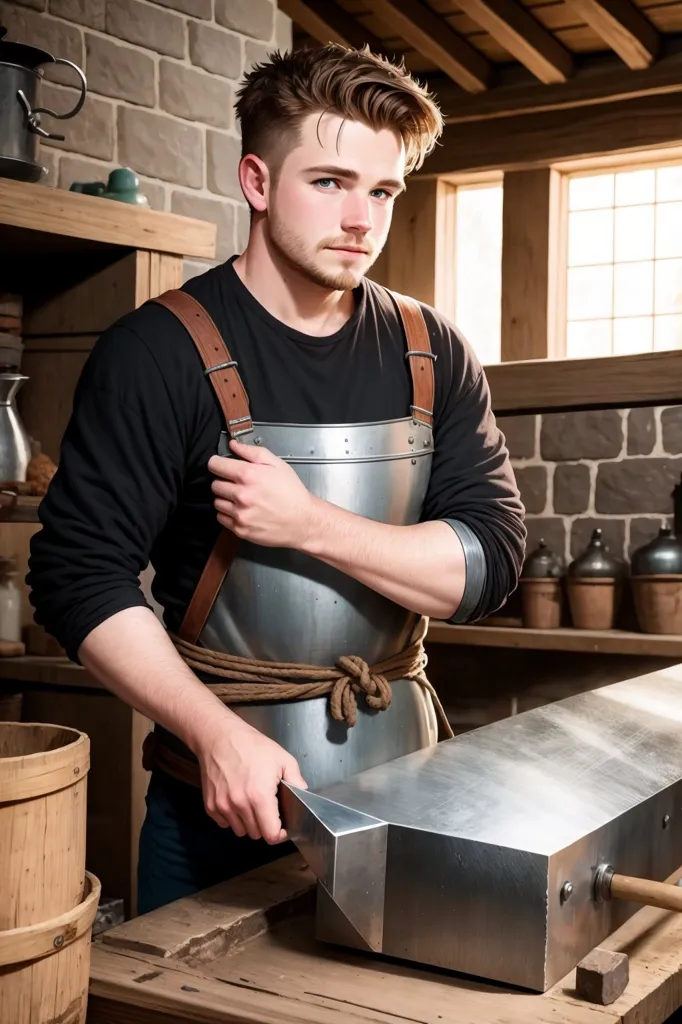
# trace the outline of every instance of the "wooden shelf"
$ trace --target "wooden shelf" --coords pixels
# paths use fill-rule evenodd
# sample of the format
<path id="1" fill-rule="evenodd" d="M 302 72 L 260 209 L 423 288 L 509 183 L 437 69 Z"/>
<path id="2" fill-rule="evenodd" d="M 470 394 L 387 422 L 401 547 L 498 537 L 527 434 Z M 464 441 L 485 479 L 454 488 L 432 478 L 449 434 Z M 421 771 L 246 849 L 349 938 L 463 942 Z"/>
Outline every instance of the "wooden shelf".
<path id="1" fill-rule="evenodd" d="M 38 510 L 42 499 L 38 497 L 19 495 L 15 504 L 9 505 L 3 505 L 0 499 L 0 523 L 39 523 Z"/>
<path id="2" fill-rule="evenodd" d="M 63 244 L 65 239 L 71 240 L 71 249 L 99 246 L 152 251 L 194 258 L 215 259 L 216 224 L 119 202 L 29 183 L 0 178 L 0 241 L 4 250 L 11 252 L 21 251 L 27 243 L 35 252 L 39 246 L 39 240 L 51 236 Z"/>
<path id="3" fill-rule="evenodd" d="M 582 630 L 570 628 L 548 629 L 490 626 L 460 626 L 434 620 L 430 625 L 427 637 L 428 642 L 445 644 L 535 650 L 610 654 L 623 654 L 682 658 L 682 635 L 669 635 L 647 634 L 619 630 L 603 631 Z"/>
<path id="4" fill-rule="evenodd" d="M 641 405 L 656 405 L 682 403 L 682 350 L 634 355 L 584 359 L 541 359 L 502 363 L 484 367 L 490 387 L 492 406 L 496 415 L 596 408 L 620 408 Z"/>
<path id="5" fill-rule="evenodd" d="M 682 659 L 682 635 L 656 635 L 618 630 L 606 631 L 591 631 L 568 628 L 548 630 L 501 626 L 459 626 L 432 620 L 426 639 L 429 643 L 548 651 L 653 656 Z M 64 657 L 43 657 L 26 655 L 19 657 L 0 658 L 0 680 L 6 679 L 50 685 L 101 689 L 100 684 L 81 666 L 76 665 Z"/>
<path id="6" fill-rule="evenodd" d="M 27 655 L 24 656 L 0 658 L 0 679 L 13 680 L 30 683 L 39 683 L 58 686 L 80 687 L 102 689 L 99 683 L 81 666 L 75 664 L 65 657 L 46 657 Z"/>

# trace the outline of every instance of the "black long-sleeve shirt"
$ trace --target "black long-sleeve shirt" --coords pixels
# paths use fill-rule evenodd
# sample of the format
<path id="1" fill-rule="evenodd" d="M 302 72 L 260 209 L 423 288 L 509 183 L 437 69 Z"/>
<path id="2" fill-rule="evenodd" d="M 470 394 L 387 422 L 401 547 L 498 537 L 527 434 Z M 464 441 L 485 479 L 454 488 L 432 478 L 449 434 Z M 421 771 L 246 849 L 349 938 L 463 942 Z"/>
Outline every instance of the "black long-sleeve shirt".
<path id="1" fill-rule="evenodd" d="M 76 661 L 79 646 L 93 628 L 121 609 L 147 604 L 137 578 L 150 561 L 155 571 L 153 594 L 164 610 L 165 625 L 176 631 L 219 531 L 207 465 L 224 426 L 220 409 L 193 342 L 178 320 L 159 304 L 149 303 L 121 318 L 98 339 L 77 386 L 73 411 L 62 445 L 58 471 L 40 508 L 41 529 L 32 540 L 28 580 L 36 617 Z M 251 295 L 229 262 L 189 281 L 184 288 L 207 308 L 238 363 L 255 421 L 317 423 L 365 422 L 408 416 L 412 393 L 405 340 L 393 302 L 386 291 L 366 279 L 355 291 L 356 311 L 338 332 L 326 337 L 311 337 L 279 322 Z M 523 511 L 505 444 L 491 412 L 487 379 L 470 347 L 441 315 L 424 305 L 435 361 L 434 459 L 422 520 L 451 519 L 466 523 L 482 543 L 487 569 L 485 589 L 470 619 L 476 619 L 500 607 L 517 584 L 525 546 Z"/>

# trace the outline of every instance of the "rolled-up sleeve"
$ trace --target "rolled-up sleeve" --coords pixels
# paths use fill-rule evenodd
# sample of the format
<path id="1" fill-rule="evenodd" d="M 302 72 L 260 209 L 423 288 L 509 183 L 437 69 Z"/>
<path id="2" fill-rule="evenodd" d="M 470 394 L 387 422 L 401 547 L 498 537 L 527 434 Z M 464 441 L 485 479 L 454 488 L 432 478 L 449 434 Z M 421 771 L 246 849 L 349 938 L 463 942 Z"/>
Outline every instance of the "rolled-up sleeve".
<path id="1" fill-rule="evenodd" d="M 453 621 L 475 621 L 499 609 L 517 586 L 525 554 L 526 532 L 523 507 L 503 435 L 498 427 L 492 410 L 487 377 L 475 360 L 468 359 L 468 369 L 474 370 L 473 381 L 464 387 L 467 375 L 453 372 L 451 381 L 441 381 L 441 406 L 434 430 L 435 447 L 431 478 L 422 516 L 423 520 L 447 520 L 454 529 L 461 522 L 479 543 L 485 560 L 484 577 L 478 588 L 479 596 L 475 604 L 470 603 L 465 616 L 454 614 Z"/>

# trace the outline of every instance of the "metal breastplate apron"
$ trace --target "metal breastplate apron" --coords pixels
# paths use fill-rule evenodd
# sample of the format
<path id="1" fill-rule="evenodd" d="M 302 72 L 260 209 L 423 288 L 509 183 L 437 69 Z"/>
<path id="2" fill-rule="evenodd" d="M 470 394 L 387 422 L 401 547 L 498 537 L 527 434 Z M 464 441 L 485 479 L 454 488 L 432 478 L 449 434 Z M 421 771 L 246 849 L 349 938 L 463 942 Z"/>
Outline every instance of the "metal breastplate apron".
<path id="1" fill-rule="evenodd" d="M 260 660 L 332 666 L 341 655 L 358 655 L 371 665 L 403 650 L 409 642 L 418 617 L 354 579 L 316 559 L 290 549 L 264 547 L 238 540 L 224 529 L 208 561 L 179 631 L 182 638 L 212 650 Z M 251 420 L 246 392 L 223 338 L 204 309 L 185 292 L 170 292 L 156 299 L 181 318 L 197 346 L 225 414 L 228 430 L 221 435 L 219 453 L 227 456 L 230 435 L 247 444 L 261 445 L 289 463 L 312 494 L 364 517 L 398 526 L 418 523 L 430 476 L 432 456 L 433 363 L 427 329 L 419 306 L 411 300 L 395 295 L 408 339 L 407 355 L 412 371 L 414 393 L 411 417 L 381 422 L 311 425 L 260 423 Z M 430 695 L 414 680 L 392 682 L 392 704 L 386 712 L 371 711 L 359 695 L 357 724 L 351 728 L 330 718 L 327 698 L 231 705 L 232 710 L 296 757 L 309 787 L 329 785 L 359 772 L 437 742 L 437 720 Z"/>

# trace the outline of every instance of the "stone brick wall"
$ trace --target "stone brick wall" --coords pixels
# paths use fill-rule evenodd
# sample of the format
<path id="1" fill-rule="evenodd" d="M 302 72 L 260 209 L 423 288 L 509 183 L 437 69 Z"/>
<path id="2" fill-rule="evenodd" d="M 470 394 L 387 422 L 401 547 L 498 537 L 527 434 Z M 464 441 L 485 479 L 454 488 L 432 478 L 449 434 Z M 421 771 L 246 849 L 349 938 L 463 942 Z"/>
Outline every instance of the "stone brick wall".
<path id="1" fill-rule="evenodd" d="M 501 417 L 499 423 L 507 439 L 518 482 L 527 511 L 529 551 L 535 547 L 541 537 L 568 561 L 585 547 L 593 529 L 599 526 L 612 553 L 629 558 L 634 550 L 655 536 L 661 523 L 672 523 L 672 492 L 682 475 L 682 407 L 658 407 L 623 410 L 606 410 L 537 416 Z"/>
<path id="2" fill-rule="evenodd" d="M 7 28 L 9 39 L 30 43 L 79 64 L 88 78 L 88 99 L 75 119 L 59 122 L 45 116 L 43 125 L 66 136 L 65 141 L 41 144 L 41 159 L 50 172 L 43 183 L 67 189 L 75 180 L 103 180 L 116 165 L 134 168 L 152 207 L 215 222 L 218 228 L 217 258 L 220 262 L 244 247 L 248 232 L 248 212 L 236 177 L 241 143 L 233 109 L 236 88 L 245 70 L 275 49 L 288 49 L 291 44 L 291 21 L 277 9 L 276 0 L 0 0 L 0 24 Z M 71 86 L 75 74 L 65 68 L 46 69 L 41 105 L 58 110 L 70 109 L 77 94 Z M 187 261 L 186 276 L 203 271 L 206 265 Z"/>

